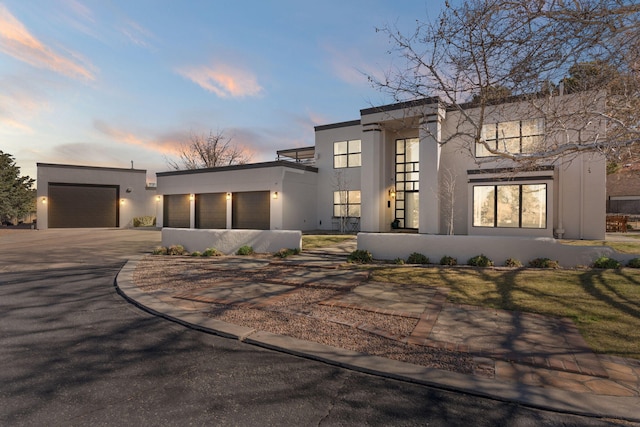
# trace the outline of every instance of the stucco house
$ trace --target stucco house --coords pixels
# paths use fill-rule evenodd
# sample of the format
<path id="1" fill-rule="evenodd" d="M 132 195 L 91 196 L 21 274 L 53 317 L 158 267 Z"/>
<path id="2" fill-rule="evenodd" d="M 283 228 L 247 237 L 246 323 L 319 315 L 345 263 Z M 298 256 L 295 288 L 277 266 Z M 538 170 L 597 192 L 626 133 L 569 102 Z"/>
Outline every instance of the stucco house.
<path id="1" fill-rule="evenodd" d="M 59 219 L 61 213 L 68 216 L 73 209 L 59 210 L 58 201 L 90 189 L 109 192 L 111 226 L 128 226 L 132 215 L 156 215 L 158 226 L 169 228 L 207 229 L 316 230 L 379 233 L 403 231 L 429 235 L 507 236 L 582 239 L 603 239 L 605 235 L 605 159 L 597 154 L 577 155 L 566 161 L 539 165 L 520 172 L 511 161 L 491 156 L 483 147 L 470 145 L 462 136 L 467 125 L 460 111 L 445 109 L 436 97 L 363 109 L 357 120 L 315 126 L 315 146 L 279 151 L 277 161 L 215 168 L 157 173 L 157 188 L 149 188 L 144 181 L 144 171 L 38 164 L 38 196 L 44 203 L 39 203 L 38 228 L 70 226 Z M 486 140 L 508 145 L 514 150 L 521 150 L 546 138 L 551 143 L 544 120 L 524 102 L 516 101 L 489 109 L 483 130 Z M 570 95 L 554 101 L 565 108 L 572 103 Z M 477 113 L 477 107 L 469 106 L 463 113 L 472 116 Z"/>

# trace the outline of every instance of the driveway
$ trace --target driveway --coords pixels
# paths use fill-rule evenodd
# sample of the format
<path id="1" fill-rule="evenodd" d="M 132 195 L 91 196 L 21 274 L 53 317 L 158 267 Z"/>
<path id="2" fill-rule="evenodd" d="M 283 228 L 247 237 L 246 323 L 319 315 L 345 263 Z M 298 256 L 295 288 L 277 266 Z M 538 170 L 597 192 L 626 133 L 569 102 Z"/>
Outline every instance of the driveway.
<path id="1" fill-rule="evenodd" d="M 128 258 L 147 252 L 159 243 L 159 232 L 152 231 L 112 230 L 48 230 L 0 232 L 0 403 L 0 425 L 124 425 L 141 424 L 164 425 L 460 425 L 610 425 L 610 421 L 546 412 L 517 405 L 359 373 L 192 330 L 153 316 L 125 302 L 114 290 L 115 276 Z"/>

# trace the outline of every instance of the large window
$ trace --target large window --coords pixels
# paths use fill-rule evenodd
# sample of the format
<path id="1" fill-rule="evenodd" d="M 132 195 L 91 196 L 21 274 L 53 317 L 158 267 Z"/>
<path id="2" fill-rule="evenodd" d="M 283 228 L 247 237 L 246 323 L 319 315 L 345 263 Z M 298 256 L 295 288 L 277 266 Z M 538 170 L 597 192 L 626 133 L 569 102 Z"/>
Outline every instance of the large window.
<path id="1" fill-rule="evenodd" d="M 349 140 L 347 141 L 334 142 L 334 168 L 338 168 L 357 167 L 361 166 L 361 140 Z"/>
<path id="2" fill-rule="evenodd" d="M 361 192 L 358 190 L 344 190 L 342 191 L 334 191 L 333 210 L 333 216 L 345 218 L 350 217 L 355 217 L 359 218 L 361 215 Z"/>
<path id="3" fill-rule="evenodd" d="M 547 216 L 547 184 L 508 184 L 504 185 L 479 185 L 473 187 L 473 227 L 526 228 L 536 228 L 541 229 L 546 228 Z"/>
<path id="4" fill-rule="evenodd" d="M 482 138 L 492 149 L 510 153 L 530 153 L 539 149 L 544 139 L 544 129 L 545 123 L 543 118 L 515 121 L 487 124 L 482 127 Z M 476 157 L 483 157 L 494 156 L 484 145 L 479 143 L 476 147 Z"/>
<path id="5" fill-rule="evenodd" d="M 396 139 L 395 170 L 395 185 L 396 189 L 395 210 L 395 219 L 399 220 L 399 228 L 419 228 L 419 138 Z"/>

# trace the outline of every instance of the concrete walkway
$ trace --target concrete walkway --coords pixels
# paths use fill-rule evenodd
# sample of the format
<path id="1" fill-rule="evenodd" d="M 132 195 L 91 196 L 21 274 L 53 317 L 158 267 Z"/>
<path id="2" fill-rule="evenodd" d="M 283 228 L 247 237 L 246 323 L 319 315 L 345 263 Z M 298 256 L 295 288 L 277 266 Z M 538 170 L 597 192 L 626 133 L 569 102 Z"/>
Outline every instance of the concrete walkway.
<path id="1" fill-rule="evenodd" d="M 326 250 L 312 250 L 283 260 L 228 257 L 215 260 L 215 270 L 220 273 L 215 285 L 180 291 L 165 289 L 145 292 L 133 280 L 136 261 L 130 261 L 119 274 L 116 285 L 125 297 L 149 311 L 194 328 L 241 340 L 245 342 L 379 375 L 516 402 L 532 406 L 576 414 L 640 421 L 640 361 L 596 354 L 591 351 L 571 321 L 567 319 L 554 319 L 538 315 L 452 304 L 446 302 L 447 290 L 367 281 L 368 272 L 337 268 L 354 247 L 352 240 Z M 223 304 L 257 308 L 269 306 L 300 286 L 339 289 L 346 291 L 320 304 L 340 307 L 355 308 L 417 319 L 416 326 L 409 336 L 399 336 L 363 325 L 351 326 L 392 339 L 415 345 L 446 349 L 471 354 L 479 367 L 472 376 L 409 364 L 225 323 L 204 314 L 210 304 Z"/>

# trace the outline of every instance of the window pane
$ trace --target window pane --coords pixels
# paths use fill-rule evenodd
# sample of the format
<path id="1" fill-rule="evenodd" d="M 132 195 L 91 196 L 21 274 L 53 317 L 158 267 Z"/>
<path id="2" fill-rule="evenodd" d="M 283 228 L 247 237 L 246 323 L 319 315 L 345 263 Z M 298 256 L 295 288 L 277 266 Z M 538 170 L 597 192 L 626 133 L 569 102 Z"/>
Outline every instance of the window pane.
<path id="1" fill-rule="evenodd" d="M 347 156 L 345 155 L 336 155 L 338 156 L 334 156 L 334 168 L 346 168 L 347 166 Z"/>
<path id="2" fill-rule="evenodd" d="M 419 179 L 419 173 L 417 172 L 413 172 L 411 173 L 407 173 L 406 176 L 407 176 L 406 180 L 409 181 L 418 181 Z"/>
<path id="3" fill-rule="evenodd" d="M 348 155 L 348 166 L 351 167 L 357 167 L 361 166 L 361 154 L 359 153 L 357 154 L 352 154 Z"/>
<path id="4" fill-rule="evenodd" d="M 483 144 L 478 143 L 477 145 L 476 143 L 476 157 L 484 157 L 493 156 L 493 154 L 487 150 Z M 491 141 L 490 145 L 494 148 L 495 148 L 495 140 Z"/>
<path id="5" fill-rule="evenodd" d="M 538 136 L 528 136 L 522 138 L 522 153 L 531 153 L 542 150 L 544 137 L 542 135 Z"/>
<path id="6" fill-rule="evenodd" d="M 405 170 L 405 165 L 403 164 L 397 164 L 396 167 L 396 172 L 404 172 Z"/>
<path id="7" fill-rule="evenodd" d="M 492 124 L 487 124 L 483 125 L 481 133 L 481 138 L 486 141 L 495 140 L 496 138 L 496 124 L 494 123 Z"/>
<path id="8" fill-rule="evenodd" d="M 396 203 L 396 208 L 399 209 L 404 209 L 404 200 L 397 200 Z"/>
<path id="9" fill-rule="evenodd" d="M 347 154 L 348 145 L 347 141 L 342 141 L 340 142 L 334 142 L 334 155 L 343 154 Z"/>
<path id="10" fill-rule="evenodd" d="M 531 185 L 522 185 L 522 228 L 546 228 L 546 184 L 535 184 Z"/>
<path id="11" fill-rule="evenodd" d="M 396 155 L 396 162 L 397 164 L 404 163 L 405 161 L 405 156 L 403 155 Z"/>
<path id="12" fill-rule="evenodd" d="M 419 162 L 419 140 L 416 138 L 406 139 L 406 162 Z"/>
<path id="13" fill-rule="evenodd" d="M 336 217 L 340 217 L 341 215 L 341 206 L 339 205 L 334 205 L 334 209 L 333 216 Z"/>
<path id="14" fill-rule="evenodd" d="M 404 154 L 405 151 L 404 140 L 396 140 L 396 153 L 399 154 Z"/>
<path id="15" fill-rule="evenodd" d="M 511 227 L 515 228 L 519 227 L 520 197 L 520 185 L 502 185 L 497 187 L 498 191 L 497 208 L 497 227 Z"/>
<path id="16" fill-rule="evenodd" d="M 537 118 L 539 119 L 526 120 L 522 121 L 522 136 L 540 135 L 544 134 L 544 118 Z"/>
<path id="17" fill-rule="evenodd" d="M 400 182 L 396 183 L 396 190 L 399 191 L 404 190 L 405 188 L 405 186 L 403 182 Z"/>
<path id="18" fill-rule="evenodd" d="M 484 227 L 494 227 L 494 217 L 495 215 L 494 210 L 495 186 L 475 186 L 473 189 L 473 226 Z"/>
<path id="19" fill-rule="evenodd" d="M 345 191 L 334 191 L 334 204 L 337 204 L 346 203 L 347 197 L 347 192 Z"/>
<path id="20" fill-rule="evenodd" d="M 510 153 L 520 153 L 520 139 L 518 138 L 510 138 L 506 139 L 500 139 L 499 144 L 500 150 Z"/>
<path id="21" fill-rule="evenodd" d="M 359 140 L 351 140 L 353 141 L 348 141 L 348 152 L 351 153 L 360 153 L 361 151 L 361 141 Z"/>
<path id="22" fill-rule="evenodd" d="M 397 173 L 396 176 L 396 182 L 401 182 L 405 181 L 405 174 L 403 173 Z"/>
<path id="23" fill-rule="evenodd" d="M 360 217 L 361 215 L 361 208 L 360 210 L 361 205 L 359 204 L 355 204 L 357 205 L 349 205 L 349 216 L 352 217 Z"/>
<path id="24" fill-rule="evenodd" d="M 503 122 L 498 124 L 498 139 L 500 140 L 504 138 L 520 138 L 520 121 L 511 121 L 509 122 Z"/>
<path id="25" fill-rule="evenodd" d="M 348 203 L 351 204 L 360 204 L 361 202 L 361 192 L 359 191 L 349 191 L 348 194 Z"/>

